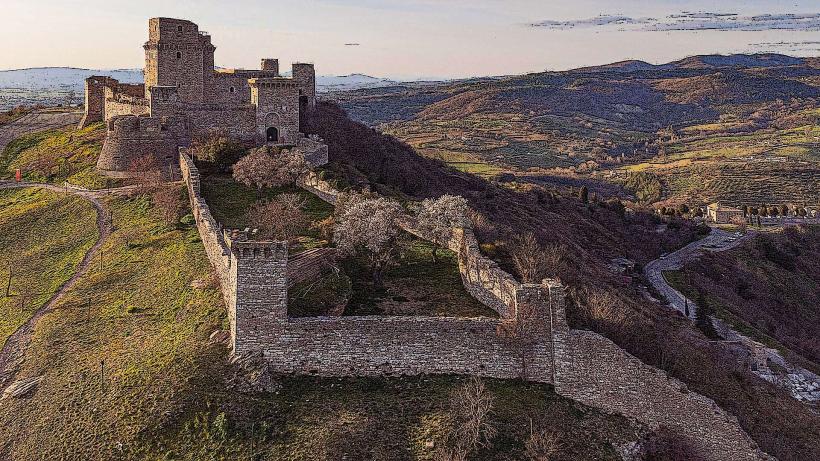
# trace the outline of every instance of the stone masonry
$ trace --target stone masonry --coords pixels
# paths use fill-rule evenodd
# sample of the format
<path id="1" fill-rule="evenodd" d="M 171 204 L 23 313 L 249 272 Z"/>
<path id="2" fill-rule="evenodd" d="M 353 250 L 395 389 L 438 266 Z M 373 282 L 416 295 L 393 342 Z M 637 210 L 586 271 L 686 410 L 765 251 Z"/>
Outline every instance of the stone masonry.
<path id="1" fill-rule="evenodd" d="M 97 167 L 104 172 L 126 172 L 133 160 L 144 155 L 154 154 L 161 165 L 175 165 L 177 148 L 190 145 L 194 139 L 215 134 L 227 136 L 248 144 L 263 145 L 299 146 L 306 157 L 326 155 L 327 147 L 317 140 L 308 139 L 302 132 L 302 123 L 306 114 L 315 107 L 315 70 L 313 64 L 293 63 L 291 78 L 279 75 L 279 60 L 268 58 L 261 60 L 261 70 L 214 69 L 214 47 L 209 34 L 190 21 L 170 18 L 151 18 L 149 22 L 148 40 L 143 46 L 145 53 L 145 85 L 124 85 L 109 77 L 90 76 L 85 83 L 86 108 L 81 127 L 102 119 L 110 124 Z"/>
<path id="2" fill-rule="evenodd" d="M 457 252 L 463 282 L 470 293 L 500 313 L 501 318 L 351 317 L 288 318 L 287 313 L 287 248 L 282 242 L 236 242 L 216 224 L 199 192 L 199 174 L 184 150 L 178 157 L 204 246 L 221 282 L 231 324 L 231 344 L 235 355 L 262 352 L 272 369 L 282 373 L 340 376 L 412 375 L 430 373 L 466 374 L 498 378 L 518 378 L 554 384 L 559 394 L 597 408 L 636 419 L 654 430 L 664 425 L 697 445 L 710 461 L 769 460 L 733 417 L 707 398 L 689 390 L 684 384 L 630 355 L 609 340 L 593 332 L 569 329 L 564 309 L 564 287 L 556 280 L 546 280 L 540 285 L 521 284 L 478 251 L 478 246 L 471 229 L 455 229 L 451 241 L 442 243 Z M 312 173 L 301 186 L 332 204 L 339 192 Z M 528 311 L 532 325 L 523 336 L 506 333 Z M 414 233 L 411 221 L 401 225 Z"/>

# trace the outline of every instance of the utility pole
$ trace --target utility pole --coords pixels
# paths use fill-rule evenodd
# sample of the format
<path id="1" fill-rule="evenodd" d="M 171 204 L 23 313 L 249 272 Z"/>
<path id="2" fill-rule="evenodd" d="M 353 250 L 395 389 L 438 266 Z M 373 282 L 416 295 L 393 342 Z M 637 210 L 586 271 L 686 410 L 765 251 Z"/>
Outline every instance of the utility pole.
<path id="1" fill-rule="evenodd" d="M 105 363 L 104 359 L 100 361 L 100 371 L 101 383 L 102 393 L 105 394 Z"/>
<path id="2" fill-rule="evenodd" d="M 13 275 L 13 267 L 11 262 L 9 262 L 9 272 L 6 289 L 5 295 L 6 297 L 10 297 L 10 288 Z"/>

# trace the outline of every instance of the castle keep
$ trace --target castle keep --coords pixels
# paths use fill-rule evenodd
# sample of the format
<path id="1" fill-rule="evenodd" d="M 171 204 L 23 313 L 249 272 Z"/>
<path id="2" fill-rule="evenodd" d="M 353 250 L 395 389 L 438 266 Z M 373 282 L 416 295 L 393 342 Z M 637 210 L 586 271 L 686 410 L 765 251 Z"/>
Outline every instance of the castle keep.
<path id="1" fill-rule="evenodd" d="M 293 63 L 291 77 L 280 76 L 278 59 L 262 59 L 260 70 L 214 69 L 214 47 L 209 34 L 190 21 L 170 18 L 151 18 L 149 22 L 148 40 L 143 46 L 145 53 L 144 84 L 121 84 L 113 78 L 94 76 L 85 80 L 85 114 L 79 126 L 103 120 L 108 124 L 106 138 L 97 166 L 101 171 L 122 172 L 128 170 L 133 160 L 146 154 L 154 155 L 163 166 L 176 165 L 178 147 L 188 146 L 193 139 L 213 134 L 225 135 L 250 144 L 271 144 L 295 147 L 301 150 L 309 160 L 327 156 L 327 147 L 303 134 L 302 125 L 306 114 L 315 107 L 315 72 L 313 64 Z"/>

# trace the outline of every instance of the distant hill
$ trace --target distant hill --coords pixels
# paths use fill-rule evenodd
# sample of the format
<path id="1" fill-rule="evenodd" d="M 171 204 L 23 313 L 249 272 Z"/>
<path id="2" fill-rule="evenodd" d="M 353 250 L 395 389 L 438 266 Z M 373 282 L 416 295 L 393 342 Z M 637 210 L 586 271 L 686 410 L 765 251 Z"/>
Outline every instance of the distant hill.
<path id="1" fill-rule="evenodd" d="M 0 71 L 0 88 L 39 89 L 62 89 L 78 91 L 82 91 L 84 79 L 93 75 L 104 75 L 113 77 L 123 83 L 141 83 L 143 79 L 143 73 L 141 69 L 102 70 L 64 67 L 43 67 L 41 68 L 34 68 Z"/>
<path id="2" fill-rule="evenodd" d="M 83 88 L 83 83 L 86 78 L 93 75 L 101 75 L 110 76 L 118 80 L 122 83 L 143 83 L 143 69 L 125 69 L 107 70 L 64 67 L 42 67 L 0 71 L 0 89 L 57 90 L 81 92 Z M 347 90 L 395 85 L 396 81 L 359 74 L 352 74 L 343 76 L 323 75 L 317 76 L 317 91 L 322 92 L 337 90 Z M 291 72 L 287 72 L 282 75 L 289 76 Z"/>

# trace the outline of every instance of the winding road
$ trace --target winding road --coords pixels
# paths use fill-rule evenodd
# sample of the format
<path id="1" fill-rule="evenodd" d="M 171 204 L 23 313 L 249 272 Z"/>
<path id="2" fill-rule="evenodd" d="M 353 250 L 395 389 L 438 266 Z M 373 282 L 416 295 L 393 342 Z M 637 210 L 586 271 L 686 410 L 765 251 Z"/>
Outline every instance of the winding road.
<path id="1" fill-rule="evenodd" d="M 726 343 L 742 347 L 753 357 L 758 357 L 757 366 L 751 369 L 756 375 L 790 392 L 795 399 L 806 402 L 820 402 L 820 376 L 810 371 L 791 363 L 777 350 L 752 339 L 736 331 L 726 322 L 712 316 L 710 320 Z M 706 251 L 718 252 L 730 250 L 757 234 L 751 230 L 741 237 L 714 227 L 708 236 L 647 264 L 644 269 L 644 274 L 655 289 L 667 299 L 669 306 L 694 320 L 697 312 L 697 305 L 678 291 L 669 285 L 663 275 L 664 271 L 681 269 L 685 264 L 698 258 Z M 769 367 L 769 363 L 776 363 L 787 370 L 786 374 L 779 373 Z"/>
<path id="2" fill-rule="evenodd" d="M 13 380 L 24 359 L 25 353 L 36 325 L 40 318 L 54 308 L 64 295 L 88 270 L 94 257 L 99 251 L 105 240 L 110 234 L 112 230 L 105 207 L 99 199 L 104 193 L 66 188 L 48 184 L 39 183 L 0 181 L 0 189 L 35 187 L 59 192 L 68 193 L 81 197 L 92 203 L 96 210 L 97 216 L 96 222 L 99 234 L 97 241 L 86 253 L 74 273 L 35 313 L 8 338 L 0 351 L 0 395 Z"/>
<path id="3" fill-rule="evenodd" d="M 713 228 L 710 234 L 703 239 L 693 242 L 674 252 L 646 264 L 644 268 L 644 275 L 656 290 L 666 298 L 670 306 L 691 319 L 695 319 L 697 307 L 694 302 L 669 285 L 663 275 L 663 271 L 679 270 L 687 263 L 700 257 L 704 251 L 711 251 L 715 252 L 724 251 L 734 248 L 754 235 L 754 232 L 748 232 L 741 237 L 718 228 Z"/>

